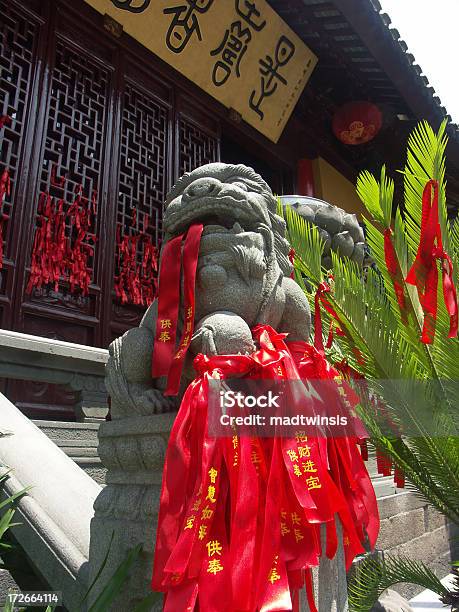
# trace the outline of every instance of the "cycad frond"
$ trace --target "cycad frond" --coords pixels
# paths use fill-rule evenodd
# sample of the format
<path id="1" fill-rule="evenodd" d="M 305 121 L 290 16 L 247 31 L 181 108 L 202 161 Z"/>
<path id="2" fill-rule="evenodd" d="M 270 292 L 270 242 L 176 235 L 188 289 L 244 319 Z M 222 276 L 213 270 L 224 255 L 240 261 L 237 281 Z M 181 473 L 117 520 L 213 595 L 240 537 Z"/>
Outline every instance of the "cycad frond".
<path id="1" fill-rule="evenodd" d="M 367 239 L 377 270 L 370 270 L 364 280 L 362 271 L 350 260 L 332 255 L 334 281 L 330 282 L 332 291 L 326 295 L 339 318 L 345 336 L 336 336 L 329 357 L 340 356 L 345 358 L 351 366 L 365 376 L 370 392 L 384 400 L 387 415 L 409 433 L 409 438 L 394 437 L 368 408 L 363 411 L 362 416 L 374 443 L 402 469 L 418 494 L 459 525 L 459 449 L 456 381 L 459 377 L 459 342 L 448 338 L 449 317 L 444 306 L 441 283 L 438 283 L 438 307 L 437 330 L 433 344 L 425 345 L 420 340 L 423 323 L 423 314 L 416 288 L 407 284 L 404 280 L 416 256 L 419 243 L 422 217 L 422 197 L 426 183 L 433 179 L 439 182 L 439 205 L 443 244 L 452 259 L 456 282 L 458 278 L 459 242 L 459 223 L 452 225 L 446 219 L 445 160 L 446 135 L 444 123 L 436 134 L 427 123 L 420 123 L 409 139 L 407 161 L 404 173 L 405 204 L 402 210 L 397 209 L 391 220 L 393 184 L 386 176 L 384 167 L 378 180 L 366 171 L 360 175 L 357 188 L 371 218 L 367 222 Z M 318 231 L 307 224 L 294 210 L 287 208 L 284 213 L 290 240 L 296 252 L 296 267 L 300 282 L 310 299 L 325 275 L 320 266 L 322 246 Z M 387 269 L 384 245 L 384 233 L 389 228 L 406 300 L 406 312 L 401 313 L 394 287 L 394 281 Z M 413 393 L 407 387 L 400 393 L 399 381 L 410 381 L 421 386 L 422 395 L 415 402 Z M 328 315 L 323 313 L 324 320 L 328 325 Z M 304 274 L 311 283 L 303 283 Z"/>
<path id="2" fill-rule="evenodd" d="M 370 612 L 372 608 L 384 590 L 398 583 L 412 583 L 434 592 L 441 598 L 447 598 L 451 596 L 451 592 L 446 588 L 429 568 L 423 563 L 400 557 L 393 557 L 387 556 L 383 559 L 377 559 L 371 556 L 363 560 L 359 565 L 355 576 L 351 581 L 348 588 L 350 612 Z"/>

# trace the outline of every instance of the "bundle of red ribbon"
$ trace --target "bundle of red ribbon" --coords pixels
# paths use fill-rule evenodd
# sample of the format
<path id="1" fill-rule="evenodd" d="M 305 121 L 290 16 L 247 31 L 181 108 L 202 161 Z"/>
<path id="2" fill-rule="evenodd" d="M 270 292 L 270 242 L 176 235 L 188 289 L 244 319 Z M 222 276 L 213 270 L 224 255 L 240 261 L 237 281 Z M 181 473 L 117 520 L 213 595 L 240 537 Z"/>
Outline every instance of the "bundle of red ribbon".
<path id="1" fill-rule="evenodd" d="M 9 218 L 3 211 L 3 200 L 10 195 L 11 186 L 9 169 L 5 167 L 0 178 L 0 271 L 3 267 L 3 257 L 4 247 L 3 228 Z M 10 126 L 12 122 L 11 116 L 3 115 L 0 118 L 0 130 L 5 126 Z"/>
<path id="2" fill-rule="evenodd" d="M 144 215 L 143 232 L 121 235 L 121 225 L 117 226 L 116 242 L 117 250 L 117 261 L 118 273 L 115 278 L 114 288 L 117 296 L 123 305 L 127 303 L 144 306 L 149 306 L 156 296 L 157 288 L 156 274 L 158 266 L 158 248 L 153 244 L 151 236 L 147 232 L 149 224 L 149 216 Z M 137 221 L 137 212 L 135 208 L 132 214 L 131 229 L 135 232 Z M 137 262 L 137 253 L 139 245 L 143 246 L 143 254 L 141 266 Z"/>
<path id="3" fill-rule="evenodd" d="M 422 210 L 420 240 L 416 257 L 414 262 L 406 277 L 405 282 L 415 286 L 417 290 L 424 317 L 421 341 L 426 344 L 431 344 L 434 340 L 438 309 L 437 299 L 438 277 L 437 258 L 441 261 L 443 292 L 445 305 L 450 319 L 449 339 L 457 337 L 458 329 L 458 311 L 457 296 L 453 278 L 453 265 L 450 257 L 443 247 L 442 233 L 439 221 L 439 185 L 437 180 L 429 180 L 424 189 L 422 199 Z M 392 231 L 390 227 L 385 230 L 384 237 L 384 248 L 386 265 L 393 282 L 395 292 L 402 317 L 402 321 L 406 322 L 406 301 L 402 282 L 403 277 L 392 240 Z"/>
<path id="4" fill-rule="evenodd" d="M 165 612 L 193 610 L 197 600 L 201 609 L 211 612 L 287 610 L 297 609 L 298 591 L 306 583 L 310 609 L 316 610 L 312 594 L 310 569 L 318 564 L 322 553 L 333 559 L 339 546 L 334 517 L 339 517 L 343 530 L 343 542 L 347 568 L 356 555 L 364 550 L 362 545 L 367 535 L 371 546 L 375 544 L 379 527 L 379 517 L 374 492 L 355 438 L 315 438 L 298 431 L 295 438 L 262 438 L 238 436 L 236 431 L 232 438 L 212 438 L 207 435 L 208 382 L 210 378 L 224 379 L 234 377 L 282 379 L 316 378 L 334 380 L 338 374 L 313 347 L 303 342 L 285 343 L 284 337 L 268 326 L 259 326 L 252 331 L 261 348 L 251 355 L 207 357 L 200 355 L 194 360 L 198 376 L 187 389 L 171 433 L 164 470 L 152 589 L 166 592 Z M 326 548 L 322 551 L 320 533 L 323 524 L 326 530 Z"/>
<path id="5" fill-rule="evenodd" d="M 295 437 L 260 438 L 243 436 L 234 431 L 233 437 L 210 438 L 207 431 L 209 380 L 239 377 L 277 380 L 320 379 L 336 384 L 336 402 L 344 387 L 339 388 L 338 371 L 330 367 L 321 351 L 304 342 L 285 342 L 285 336 L 265 324 L 252 330 L 259 347 L 252 355 L 197 356 L 194 362 L 197 376 L 186 390 L 171 432 L 164 469 L 152 585 L 153 590 L 166 592 L 165 612 L 194 611 L 196 604 L 207 612 L 297 610 L 299 605 L 298 591 L 305 585 L 311 612 L 315 609 L 310 568 L 318 565 L 320 556 L 334 557 L 339 546 L 335 520 L 341 521 L 346 564 L 348 568 L 356 555 L 364 550 L 362 544 L 366 537 L 373 548 L 379 529 L 379 518 L 374 491 L 359 450 L 357 438 L 315 438 L 297 430 Z M 177 394 L 183 360 L 193 332 L 195 276 L 202 225 L 190 227 L 186 236 L 175 237 L 164 248 L 160 276 L 157 328 L 152 370 L 153 377 L 168 376 L 168 394 Z M 181 265 L 184 273 L 184 319 L 182 336 L 176 350 Z M 325 551 L 321 544 L 321 527 L 326 531 Z M 348 388 L 347 399 L 354 402 Z"/>
<path id="6" fill-rule="evenodd" d="M 3 267 L 3 255 L 4 247 L 3 228 L 6 222 L 10 218 L 3 211 L 3 203 L 6 197 L 10 196 L 11 186 L 9 169 L 5 169 L 2 174 L 0 178 L 0 269 L 4 268 Z"/>
<path id="7" fill-rule="evenodd" d="M 48 192 L 41 192 L 37 211 L 38 216 L 32 252 L 30 277 L 27 287 L 27 293 L 31 293 L 33 288 L 39 289 L 44 285 L 52 283 L 57 292 L 60 280 L 68 280 L 70 287 L 70 294 L 79 288 L 83 296 L 88 295 L 91 276 L 88 260 L 93 254 L 94 247 L 87 244 L 87 240 L 91 239 L 95 244 L 96 236 L 89 231 L 92 224 L 92 216 L 96 215 L 97 194 L 94 190 L 90 201 L 83 196 L 82 185 L 77 185 L 75 189 L 75 200 L 65 213 L 65 200 L 59 199 L 56 203 Z M 70 228 L 66 236 L 67 225 Z"/>
<path id="8" fill-rule="evenodd" d="M 437 296 L 438 278 L 437 259 L 441 260 L 443 292 L 445 304 L 450 320 L 449 338 L 456 338 L 458 331 L 458 308 L 456 290 L 453 279 L 453 267 L 451 259 L 443 247 L 441 227 L 439 221 L 439 186 L 437 181 L 432 180 L 427 183 L 423 193 L 420 241 L 415 261 L 406 278 L 406 282 L 416 286 L 424 315 L 424 322 L 421 340 L 425 343 L 432 343 L 434 339 L 437 315 Z"/>

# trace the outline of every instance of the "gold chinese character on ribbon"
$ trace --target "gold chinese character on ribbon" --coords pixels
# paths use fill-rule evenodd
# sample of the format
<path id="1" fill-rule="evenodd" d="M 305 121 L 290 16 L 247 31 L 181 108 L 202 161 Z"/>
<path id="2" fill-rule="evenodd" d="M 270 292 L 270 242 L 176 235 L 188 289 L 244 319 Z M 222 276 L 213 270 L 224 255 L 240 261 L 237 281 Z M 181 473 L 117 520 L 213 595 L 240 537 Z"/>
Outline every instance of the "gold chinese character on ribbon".
<path id="1" fill-rule="evenodd" d="M 299 443 L 303 443 L 307 442 L 308 439 L 306 435 L 305 436 L 305 431 L 297 431 L 295 434 L 296 442 Z"/>
<path id="2" fill-rule="evenodd" d="M 289 533 L 290 533 L 290 530 L 285 522 L 281 522 L 281 535 L 284 536 Z"/>
<path id="3" fill-rule="evenodd" d="M 277 568 L 272 568 L 269 574 L 268 579 L 271 583 L 271 584 L 275 584 L 273 583 L 281 578 L 277 570 Z"/>
<path id="4" fill-rule="evenodd" d="M 206 545 L 208 553 L 208 556 L 212 556 L 217 555 L 215 554 L 221 555 L 222 549 L 222 547 L 218 540 L 212 540 L 206 543 Z"/>
<path id="5" fill-rule="evenodd" d="M 293 469 L 295 475 L 299 477 L 300 477 L 304 474 L 301 471 L 301 470 L 297 464 L 294 464 Z"/>
<path id="6" fill-rule="evenodd" d="M 306 482 L 308 487 L 308 490 L 316 489 L 320 489 L 322 485 L 321 484 L 319 478 L 315 476 L 312 476 L 305 480 L 307 481 Z"/>
<path id="7" fill-rule="evenodd" d="M 224 569 L 220 562 L 220 558 L 215 558 L 217 559 L 212 559 L 208 561 L 208 567 L 207 572 L 216 575 L 216 574 Z"/>
<path id="8" fill-rule="evenodd" d="M 213 510 L 207 506 L 202 510 L 201 519 L 203 520 L 207 520 L 211 518 L 213 514 Z"/>
<path id="9" fill-rule="evenodd" d="M 185 529 L 192 529 L 194 525 L 195 516 L 193 515 L 186 519 L 186 524 L 184 528 Z"/>
<path id="10" fill-rule="evenodd" d="M 305 462 L 301 463 L 304 473 L 313 473 L 317 472 L 317 469 L 315 467 L 315 463 L 311 460 L 309 460 Z"/>
<path id="11" fill-rule="evenodd" d="M 297 543 L 303 539 L 304 539 L 304 537 L 299 528 L 294 530 L 295 539 Z"/>

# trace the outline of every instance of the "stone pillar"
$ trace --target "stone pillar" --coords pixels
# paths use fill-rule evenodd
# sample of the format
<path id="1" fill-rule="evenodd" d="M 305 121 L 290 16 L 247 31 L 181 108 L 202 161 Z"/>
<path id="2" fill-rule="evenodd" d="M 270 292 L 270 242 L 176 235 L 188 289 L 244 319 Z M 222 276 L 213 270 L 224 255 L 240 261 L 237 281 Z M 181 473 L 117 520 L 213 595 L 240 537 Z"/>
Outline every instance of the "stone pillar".
<path id="1" fill-rule="evenodd" d="M 106 485 L 94 504 L 95 516 L 91 523 L 90 567 L 91 580 L 97 573 L 110 546 L 110 551 L 107 563 L 91 595 L 92 602 L 130 550 L 138 544 L 142 544 L 142 552 L 131 572 L 131 576 L 113 607 L 112 611 L 131 610 L 150 592 L 150 586 L 163 465 L 168 437 L 175 413 L 146 416 L 134 416 L 103 423 L 99 429 L 99 454 L 102 462 L 107 468 Z"/>
<path id="2" fill-rule="evenodd" d="M 103 378 L 89 375 L 75 374 L 66 386 L 76 393 L 75 414 L 79 422 L 99 422 L 104 421 L 108 413 L 107 392 Z"/>

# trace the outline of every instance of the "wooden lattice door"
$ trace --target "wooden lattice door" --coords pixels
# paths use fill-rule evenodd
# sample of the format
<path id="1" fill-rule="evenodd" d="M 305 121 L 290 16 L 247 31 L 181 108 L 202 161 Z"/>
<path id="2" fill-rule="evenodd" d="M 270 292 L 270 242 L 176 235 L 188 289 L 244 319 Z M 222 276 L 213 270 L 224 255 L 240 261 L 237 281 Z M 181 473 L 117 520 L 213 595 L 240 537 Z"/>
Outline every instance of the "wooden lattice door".
<path id="1" fill-rule="evenodd" d="M 0 325 L 8 329 L 85 344 L 107 347 L 109 341 L 140 321 L 155 285 L 154 259 L 162 236 L 162 207 L 167 190 L 181 173 L 203 163 L 218 160 L 220 126 L 189 93 L 157 68 L 157 60 L 130 40 L 116 38 L 103 28 L 103 18 L 81 0 L 29 0 L 25 3 L 0 1 L 2 20 L 0 24 L 0 115 L 10 115 L 12 121 L 0 133 L 0 173 L 8 166 L 13 190 L 3 205 L 4 258 L 0 276 Z M 44 261 L 39 247 L 37 257 L 37 234 L 44 223 L 48 223 L 50 209 L 63 220 L 60 237 L 73 250 L 76 244 L 86 256 L 84 268 L 88 276 L 87 294 L 63 272 L 56 282 L 31 283 L 31 273 Z M 8 396 L 19 403 L 28 414 L 58 418 L 70 418 L 73 397 L 47 385 L 25 385 L 8 382 Z M 76 207 L 89 217 L 89 226 L 78 244 L 78 224 L 74 214 Z M 126 245 L 130 245 L 128 271 L 125 264 Z M 52 207 L 45 208 L 42 193 L 49 197 Z"/>

